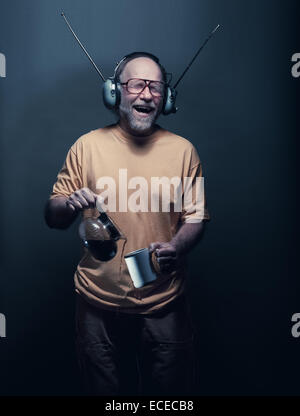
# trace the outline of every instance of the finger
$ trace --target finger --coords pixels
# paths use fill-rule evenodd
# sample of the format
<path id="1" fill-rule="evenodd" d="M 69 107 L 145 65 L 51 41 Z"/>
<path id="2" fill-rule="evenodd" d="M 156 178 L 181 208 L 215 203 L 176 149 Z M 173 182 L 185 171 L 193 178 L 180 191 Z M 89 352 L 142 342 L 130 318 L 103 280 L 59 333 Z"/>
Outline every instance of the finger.
<path id="1" fill-rule="evenodd" d="M 160 248 L 157 252 L 157 256 L 160 257 L 168 256 L 175 257 L 176 257 L 176 253 L 175 249 L 171 248 Z"/>
<path id="2" fill-rule="evenodd" d="M 149 246 L 149 251 L 150 253 L 154 252 L 154 250 L 158 249 L 161 245 L 161 243 L 159 242 L 153 242 L 155 243 L 151 243 Z"/>
<path id="3" fill-rule="evenodd" d="M 157 260 L 159 264 L 163 264 L 172 263 L 174 262 L 174 258 L 172 257 L 158 257 Z"/>
<path id="4" fill-rule="evenodd" d="M 69 201 L 66 201 L 67 206 L 74 211 L 76 211 L 76 209 L 73 204 Z"/>
<path id="5" fill-rule="evenodd" d="M 76 209 L 82 210 L 83 208 L 81 204 L 78 200 L 70 198 L 68 202 L 70 203 L 68 204 L 72 204 L 75 208 Z"/>
<path id="6" fill-rule="evenodd" d="M 95 207 L 96 202 L 96 198 L 94 193 L 90 190 L 87 188 L 83 188 L 81 191 L 82 195 L 85 199 L 89 205 L 89 206 L 94 207 Z"/>
<path id="7" fill-rule="evenodd" d="M 82 208 L 88 208 L 89 206 L 89 204 L 85 198 L 82 194 L 81 191 L 77 191 L 73 194 L 72 199 L 72 201 L 77 200 L 82 206 Z"/>

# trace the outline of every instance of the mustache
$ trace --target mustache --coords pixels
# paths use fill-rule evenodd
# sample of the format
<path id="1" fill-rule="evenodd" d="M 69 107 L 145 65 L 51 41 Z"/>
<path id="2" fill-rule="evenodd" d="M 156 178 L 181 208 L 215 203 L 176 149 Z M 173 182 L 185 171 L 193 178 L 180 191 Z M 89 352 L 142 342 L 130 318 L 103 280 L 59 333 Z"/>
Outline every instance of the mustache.
<path id="1" fill-rule="evenodd" d="M 131 107 L 135 108 L 133 107 L 140 107 L 149 109 L 154 110 L 156 109 L 156 107 L 148 105 L 142 104 L 143 103 L 139 104 L 136 104 L 136 103 Z"/>

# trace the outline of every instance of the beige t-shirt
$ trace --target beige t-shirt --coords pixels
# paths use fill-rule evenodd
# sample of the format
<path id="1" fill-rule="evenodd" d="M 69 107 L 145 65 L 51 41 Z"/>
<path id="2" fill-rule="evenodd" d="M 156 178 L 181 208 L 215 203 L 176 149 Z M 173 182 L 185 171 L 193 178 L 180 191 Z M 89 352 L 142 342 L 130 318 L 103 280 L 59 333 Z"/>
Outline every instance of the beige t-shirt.
<path id="1" fill-rule="evenodd" d="M 169 242 L 183 223 L 210 219 L 206 207 L 202 213 L 189 203 L 183 201 L 184 191 L 184 177 L 189 177 L 194 191 L 196 178 L 202 178 L 202 169 L 196 149 L 189 141 L 158 126 L 155 132 L 141 140 L 125 132 L 117 125 L 112 125 L 89 132 L 81 137 L 70 148 L 63 166 L 59 173 L 50 198 L 61 196 L 69 197 L 76 190 L 87 187 L 96 193 L 106 197 L 104 202 L 109 204 L 107 213 L 127 238 L 122 259 L 121 257 L 124 240 L 119 240 L 117 255 L 109 262 L 102 262 L 95 259 L 86 248 L 75 272 L 75 290 L 89 302 L 101 308 L 129 313 L 147 314 L 158 310 L 172 301 L 184 291 L 186 276 L 186 262 L 183 258 L 177 271 L 168 274 L 158 275 L 157 279 L 141 288 L 135 289 L 123 256 L 134 250 L 148 247 L 151 242 Z M 172 187 L 169 193 L 170 201 L 169 210 L 163 204 L 163 186 L 154 186 L 163 176 L 166 181 L 176 178 L 175 183 L 181 180 L 181 188 Z M 83 216 L 99 216 L 98 210 L 83 210 Z M 176 195 L 181 195 L 182 207 L 179 213 L 176 204 L 180 198 L 176 199 Z M 191 201 L 195 202 L 195 193 Z"/>

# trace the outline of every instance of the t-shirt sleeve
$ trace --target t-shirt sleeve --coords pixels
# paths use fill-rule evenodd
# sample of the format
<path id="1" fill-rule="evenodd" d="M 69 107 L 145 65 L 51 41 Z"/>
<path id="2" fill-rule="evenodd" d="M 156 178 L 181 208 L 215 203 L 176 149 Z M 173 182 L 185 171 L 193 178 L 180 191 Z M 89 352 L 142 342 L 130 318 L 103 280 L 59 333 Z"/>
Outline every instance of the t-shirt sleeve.
<path id="1" fill-rule="evenodd" d="M 50 200 L 59 196 L 63 196 L 68 197 L 77 190 L 83 188 L 82 172 L 82 168 L 80 162 L 80 158 L 78 154 L 78 147 L 75 143 L 69 150 L 63 165 L 57 176 L 57 180 L 54 185 L 52 192 L 50 195 Z"/>
<path id="2" fill-rule="evenodd" d="M 188 170 L 188 176 L 184 178 L 183 183 L 183 202 L 182 204 L 183 208 L 181 216 L 181 223 L 197 223 L 202 221 L 206 221 L 210 220 L 210 216 L 207 207 L 207 203 L 205 195 L 204 178 L 202 170 L 202 166 L 196 150 L 193 148 L 191 159 L 191 166 Z M 197 163 L 194 166 L 193 163 Z"/>

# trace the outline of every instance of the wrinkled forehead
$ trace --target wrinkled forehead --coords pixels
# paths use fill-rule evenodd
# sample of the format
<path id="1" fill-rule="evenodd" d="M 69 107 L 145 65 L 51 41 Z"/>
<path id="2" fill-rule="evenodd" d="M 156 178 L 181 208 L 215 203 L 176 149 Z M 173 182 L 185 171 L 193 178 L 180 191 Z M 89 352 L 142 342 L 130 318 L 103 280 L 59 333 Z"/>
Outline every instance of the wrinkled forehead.
<path id="1" fill-rule="evenodd" d="M 121 82 L 126 82 L 128 79 L 133 78 L 149 79 L 152 80 L 162 81 L 162 74 L 159 65 L 150 58 L 144 57 L 139 57 L 129 61 L 125 66 L 120 76 Z"/>

